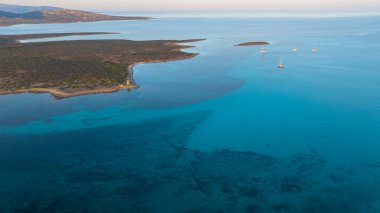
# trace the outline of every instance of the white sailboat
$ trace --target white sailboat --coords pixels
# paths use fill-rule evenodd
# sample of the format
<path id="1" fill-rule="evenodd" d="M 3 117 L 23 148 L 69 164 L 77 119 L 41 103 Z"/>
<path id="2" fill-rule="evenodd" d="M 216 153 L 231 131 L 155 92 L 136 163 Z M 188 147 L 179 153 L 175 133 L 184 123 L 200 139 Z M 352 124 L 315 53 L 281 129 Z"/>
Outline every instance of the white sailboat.
<path id="1" fill-rule="evenodd" d="M 267 51 L 263 45 L 261 52 L 261 54 L 266 54 L 267 52 Z"/>
<path id="2" fill-rule="evenodd" d="M 280 69 L 284 69 L 285 67 L 284 62 L 283 64 L 283 59 L 281 58 L 279 63 L 277 67 Z"/>
<path id="3" fill-rule="evenodd" d="M 313 53 L 317 53 L 318 51 L 318 49 L 314 47 L 312 50 Z"/>

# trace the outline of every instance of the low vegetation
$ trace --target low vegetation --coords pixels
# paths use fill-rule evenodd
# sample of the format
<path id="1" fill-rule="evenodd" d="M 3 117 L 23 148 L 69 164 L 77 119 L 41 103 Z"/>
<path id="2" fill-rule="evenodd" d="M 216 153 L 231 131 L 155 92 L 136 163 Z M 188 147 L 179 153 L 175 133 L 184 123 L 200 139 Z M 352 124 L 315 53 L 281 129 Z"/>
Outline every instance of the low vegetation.
<path id="1" fill-rule="evenodd" d="M 123 83 L 127 76 L 127 67 L 137 63 L 160 62 L 185 59 L 196 56 L 198 54 L 182 52 L 181 49 L 191 47 L 177 44 L 180 43 L 200 41 L 198 40 L 184 40 L 180 41 L 172 40 L 142 41 L 120 40 L 81 40 L 77 41 L 65 41 L 49 42 L 27 43 L 4 43 L 0 44 L 0 94 L 5 94 L 29 91 L 33 93 L 33 89 L 52 89 L 74 95 L 79 91 L 89 91 L 101 88 L 111 88 Z M 24 36 L 0 36 L 3 40 L 14 41 Z M 28 35 L 23 35 L 30 38 L 34 36 Z"/>

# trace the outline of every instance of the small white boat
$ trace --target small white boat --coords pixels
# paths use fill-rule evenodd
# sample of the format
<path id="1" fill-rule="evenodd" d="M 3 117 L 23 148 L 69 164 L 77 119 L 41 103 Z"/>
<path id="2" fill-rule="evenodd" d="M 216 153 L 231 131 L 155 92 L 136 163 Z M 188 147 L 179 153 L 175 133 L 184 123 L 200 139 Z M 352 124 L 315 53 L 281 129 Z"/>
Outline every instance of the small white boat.
<path id="1" fill-rule="evenodd" d="M 266 54 L 267 52 L 267 51 L 263 45 L 261 52 L 261 54 Z"/>
<path id="2" fill-rule="evenodd" d="M 277 67 L 280 69 L 285 69 L 285 66 L 283 62 L 283 59 L 281 58 L 279 63 Z"/>
<path id="3" fill-rule="evenodd" d="M 313 53 L 317 53 L 318 51 L 318 49 L 317 48 L 313 48 L 312 51 Z"/>
<path id="4" fill-rule="evenodd" d="M 297 48 L 293 48 L 292 51 L 294 53 L 298 52 L 298 49 Z"/>

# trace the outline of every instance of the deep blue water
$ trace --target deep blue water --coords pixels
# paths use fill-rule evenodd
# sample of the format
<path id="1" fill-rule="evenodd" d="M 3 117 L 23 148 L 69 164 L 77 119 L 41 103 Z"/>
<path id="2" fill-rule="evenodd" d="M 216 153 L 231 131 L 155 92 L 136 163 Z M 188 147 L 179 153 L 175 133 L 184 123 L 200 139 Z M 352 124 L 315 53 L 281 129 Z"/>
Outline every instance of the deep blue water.
<path id="1" fill-rule="evenodd" d="M 380 212 L 380 61 L 380 17 L 374 17 L 308 18 L 203 17 L 188 18 L 173 17 L 146 21 L 124 21 L 64 24 L 22 25 L 0 28 L 0 34 L 11 34 L 97 31 L 116 32 L 121 34 L 58 38 L 44 40 L 118 38 L 137 40 L 206 38 L 187 51 L 201 53 L 197 57 L 188 60 L 135 66 L 135 80 L 140 85 L 139 89 L 108 94 L 99 94 L 56 100 L 49 94 L 24 94 L 0 96 L 0 204 L 5 211 L 50 212 L 242 212 Z M 269 41 L 268 55 L 260 55 L 260 47 L 234 47 L 239 43 L 249 41 Z M 286 70 L 276 69 L 280 58 L 284 59 Z M 320 52 L 314 54 L 310 51 L 317 46 Z M 300 49 L 297 53 L 290 52 L 293 47 Z"/>

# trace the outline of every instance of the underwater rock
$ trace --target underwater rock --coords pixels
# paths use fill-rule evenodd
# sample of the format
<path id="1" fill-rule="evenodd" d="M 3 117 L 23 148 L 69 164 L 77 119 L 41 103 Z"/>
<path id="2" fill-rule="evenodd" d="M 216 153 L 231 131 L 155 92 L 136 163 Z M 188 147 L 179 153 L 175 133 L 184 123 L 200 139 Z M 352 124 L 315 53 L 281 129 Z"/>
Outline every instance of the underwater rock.
<path id="1" fill-rule="evenodd" d="M 272 206 L 272 210 L 276 212 L 290 212 L 290 207 L 285 204 L 277 204 Z"/>
<path id="2" fill-rule="evenodd" d="M 279 159 L 252 152 L 237 152 L 226 150 L 207 152 L 191 150 L 186 146 L 187 139 L 196 127 L 209 117 L 210 111 L 201 111 L 164 117 L 127 124 L 84 129 L 76 131 L 43 135 L 8 136 L 2 135 L 0 139 L 6 139 L 0 146 L 0 204 L 4 211 L 49 212 L 166 212 L 310 212 L 338 212 L 343 209 L 347 212 L 359 212 L 363 210 L 369 212 L 378 212 L 376 207 L 369 205 L 380 196 L 380 183 L 376 182 L 378 176 L 374 175 L 372 180 L 363 175 L 371 168 L 360 166 L 353 168 L 326 168 L 327 162 L 316 152 L 301 153 L 284 159 Z M 366 182 L 359 178 L 364 178 L 369 183 L 358 188 L 352 187 L 354 181 Z M 340 188 L 332 188 L 337 182 Z"/>

